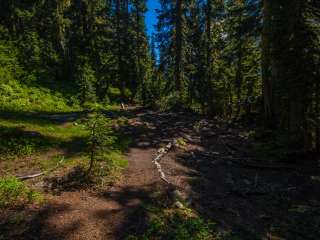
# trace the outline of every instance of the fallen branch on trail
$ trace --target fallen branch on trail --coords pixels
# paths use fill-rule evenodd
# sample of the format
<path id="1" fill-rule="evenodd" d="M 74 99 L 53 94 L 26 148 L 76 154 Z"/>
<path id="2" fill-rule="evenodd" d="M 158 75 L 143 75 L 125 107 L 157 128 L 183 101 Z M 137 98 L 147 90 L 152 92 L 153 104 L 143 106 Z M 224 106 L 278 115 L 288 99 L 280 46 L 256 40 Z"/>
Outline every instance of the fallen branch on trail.
<path id="1" fill-rule="evenodd" d="M 171 150 L 172 146 L 173 146 L 171 142 L 167 144 L 165 148 L 161 148 L 157 151 L 157 155 L 154 159 L 153 161 L 156 166 L 162 180 L 168 184 L 171 185 L 171 184 L 168 179 L 167 179 L 165 174 L 162 169 L 161 165 L 159 161 Z"/>
<path id="2" fill-rule="evenodd" d="M 48 173 L 56 170 L 62 163 L 65 160 L 63 156 L 60 161 L 59 161 L 55 167 L 49 170 L 34 174 L 23 176 L 16 176 L 16 178 L 23 181 L 39 177 L 44 175 Z"/>
<path id="3" fill-rule="evenodd" d="M 170 194 L 174 201 L 177 208 L 181 208 L 181 209 L 185 208 L 184 204 L 181 202 L 186 202 L 184 203 L 188 206 L 192 203 L 192 199 L 191 197 L 187 198 L 184 198 L 182 194 L 178 190 L 176 186 L 168 180 L 161 166 L 160 161 L 173 147 L 180 147 L 179 145 L 179 141 L 175 139 L 171 142 L 170 142 L 163 148 L 158 149 L 156 157 L 153 159 L 153 163 L 155 164 L 159 173 L 160 177 L 164 182 L 170 186 Z"/>
<path id="4" fill-rule="evenodd" d="M 121 103 L 121 108 L 124 112 L 126 109 L 125 104 L 123 103 Z"/>
<path id="5" fill-rule="evenodd" d="M 162 169 L 161 165 L 159 161 L 174 147 L 178 148 L 185 149 L 184 145 L 187 144 L 180 138 L 178 139 L 172 139 L 174 140 L 170 142 L 163 148 L 158 149 L 156 157 L 152 160 L 155 164 L 160 175 L 160 178 L 165 182 L 170 185 L 174 185 L 166 178 L 166 176 Z"/>

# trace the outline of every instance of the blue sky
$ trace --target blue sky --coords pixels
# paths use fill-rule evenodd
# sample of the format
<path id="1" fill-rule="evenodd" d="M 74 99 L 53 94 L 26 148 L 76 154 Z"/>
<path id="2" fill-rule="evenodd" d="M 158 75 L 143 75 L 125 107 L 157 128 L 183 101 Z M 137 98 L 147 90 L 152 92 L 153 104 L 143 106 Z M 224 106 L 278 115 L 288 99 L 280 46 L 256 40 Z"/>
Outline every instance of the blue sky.
<path id="1" fill-rule="evenodd" d="M 151 36 L 151 33 L 154 32 L 155 32 L 153 25 L 156 24 L 157 20 L 156 16 L 155 9 L 160 8 L 159 1 L 157 0 L 148 0 L 147 3 L 148 11 L 146 15 L 146 24 L 148 35 Z"/>

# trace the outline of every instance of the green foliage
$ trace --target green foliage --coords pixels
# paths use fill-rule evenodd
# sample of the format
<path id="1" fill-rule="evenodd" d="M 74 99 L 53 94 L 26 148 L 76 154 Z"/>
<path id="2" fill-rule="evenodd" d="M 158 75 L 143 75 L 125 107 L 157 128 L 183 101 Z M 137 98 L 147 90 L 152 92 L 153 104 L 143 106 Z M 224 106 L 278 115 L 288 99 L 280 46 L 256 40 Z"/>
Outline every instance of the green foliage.
<path id="1" fill-rule="evenodd" d="M 36 151 L 43 150 L 50 145 L 50 142 L 46 141 L 39 133 L 35 132 L 25 132 L 18 128 L 8 128 L 0 126 L 0 150 L 1 154 L 0 159 L 4 160 L 8 160 L 8 158 L 30 155 Z"/>
<path id="2" fill-rule="evenodd" d="M 183 104 L 180 100 L 180 97 L 178 92 L 173 92 L 166 96 L 161 97 L 161 99 L 155 104 L 157 104 L 156 107 L 163 111 L 175 110 L 180 109 L 180 110 L 184 108 Z"/>
<path id="3" fill-rule="evenodd" d="M 286 155 L 288 152 L 288 140 L 287 136 L 285 132 L 278 132 L 262 129 L 257 129 L 256 131 L 252 132 L 249 136 L 249 137 L 252 141 L 252 149 L 259 159 L 263 160 L 274 159 L 283 159 Z"/>
<path id="4" fill-rule="evenodd" d="M 317 239 L 320 233 L 319 225 L 320 223 L 320 213 L 319 208 L 309 205 L 294 205 L 292 206 L 288 206 L 287 221 L 281 221 L 277 220 L 271 225 L 270 229 L 271 233 L 270 235 L 275 237 L 275 239 L 293 239 L 297 240 L 312 239 Z"/>
<path id="5" fill-rule="evenodd" d="M 91 66 L 87 64 L 85 64 L 79 68 L 77 72 L 77 79 L 79 90 L 79 98 L 83 106 L 86 103 L 92 103 L 96 101 L 96 89 L 95 91 L 96 80 L 95 73 Z"/>
<path id="6" fill-rule="evenodd" d="M 88 133 L 81 124 L 76 125 L 71 123 L 65 124 L 61 124 L 61 122 L 51 119 L 51 117 L 60 117 L 64 118 L 70 116 L 74 117 L 75 113 L 61 113 L 45 114 L 28 112 L 24 113 L 9 112 L 0 114 L 0 150 L 1 154 L 0 159 L 2 164 L 1 173 L 15 174 L 17 169 L 30 171 L 30 167 L 35 167 L 44 171 L 51 169 L 56 166 L 61 159 L 61 149 L 65 149 L 69 151 L 77 152 L 77 154 L 67 157 L 65 162 L 69 165 L 76 165 L 84 155 L 83 150 Z M 49 150 L 49 154 L 45 153 Z M 79 118 L 82 116 L 79 113 Z"/>
<path id="7" fill-rule="evenodd" d="M 21 66 L 18 64 L 17 59 L 17 50 L 13 45 L 12 43 L 5 41 L 1 41 L 1 38 L 0 41 L 0 81 L 1 85 L 6 83 L 6 84 L 15 79 L 20 77 L 23 72 Z M 0 32 L 1 34 L 1 30 L 0 28 Z"/>
<path id="8" fill-rule="evenodd" d="M 104 182 L 112 181 L 110 178 L 117 177 L 114 175 L 118 175 L 121 170 L 127 166 L 127 160 L 122 157 L 121 151 L 123 147 L 127 142 L 121 142 L 115 134 L 112 129 L 111 124 L 112 124 L 111 120 L 104 116 L 102 113 L 98 112 L 93 114 L 86 123 L 86 127 L 90 133 L 88 140 L 88 149 L 87 151 L 90 158 L 90 161 L 88 170 L 87 175 L 92 175 L 99 178 Z M 104 179 L 101 177 L 106 177 L 108 175 L 109 179 Z"/>
<path id="9" fill-rule="evenodd" d="M 36 77 L 35 73 L 25 71 L 18 59 L 18 54 L 19 52 L 17 48 L 12 46 L 12 43 L 0 40 L 0 110 L 21 111 L 33 110 L 36 111 L 68 111 L 77 108 L 77 101 L 73 101 L 67 96 L 55 91 L 34 83 Z"/>
<path id="10" fill-rule="evenodd" d="M 5 3 L 1 4 L 0 17 L 0 77 L 1 95 L 6 94 L 4 98 L 0 99 L 1 107 L 6 109 L 53 110 L 59 111 L 79 102 L 86 107 L 99 101 L 104 102 L 111 100 L 124 101 L 135 97 L 138 88 L 146 78 L 149 66 L 148 42 L 146 34 L 144 17 L 146 10 L 145 1 L 131 1 L 127 10 L 122 3 L 121 8 L 115 9 L 110 1 L 99 0 L 95 1 L 82 0 L 78 1 L 36 1 L 28 3 L 13 0 L 11 4 Z M 122 92 L 116 96 L 108 96 L 109 88 L 113 86 Z M 28 89 L 34 92 L 39 89 L 30 99 Z M 50 89 L 50 94 L 46 94 L 46 89 Z M 58 95 L 59 90 L 63 97 Z M 124 14 L 126 10 L 129 14 Z"/>
<path id="11" fill-rule="evenodd" d="M 119 88 L 111 87 L 108 90 L 108 96 L 112 102 L 116 102 L 120 103 L 122 99 L 121 92 Z M 132 93 L 129 88 L 125 88 L 124 93 L 125 97 L 128 99 L 132 96 Z"/>
<path id="12" fill-rule="evenodd" d="M 248 115 L 254 110 L 251 104 L 246 101 L 249 97 L 253 98 L 261 95 L 260 44 L 259 34 L 261 22 L 258 20 L 261 13 L 261 7 L 258 1 L 219 1 L 215 0 L 207 1 L 197 1 L 193 0 L 181 3 L 182 15 L 177 17 L 175 12 L 180 2 L 161 1 L 161 7 L 158 13 L 157 38 L 156 38 L 160 53 L 159 64 L 153 72 L 152 83 L 147 88 L 151 90 L 151 99 L 157 99 L 155 106 L 162 110 L 175 109 L 188 109 L 210 115 L 232 116 L 236 119 L 242 115 Z M 181 87 L 177 90 L 177 68 L 181 78 Z M 158 94 L 154 90 L 153 85 L 158 89 Z"/>
<path id="13" fill-rule="evenodd" d="M 177 240 L 217 240 L 238 239 L 226 232 L 220 232 L 216 229 L 215 224 L 208 222 L 196 215 L 189 209 L 182 210 L 164 209 L 152 206 L 147 206 L 146 210 L 148 213 L 148 227 L 144 233 L 139 236 L 131 235 L 126 238 L 128 240 L 145 240 L 149 239 L 158 240 L 164 240 L 168 239 Z"/>
<path id="14" fill-rule="evenodd" d="M 30 189 L 22 182 L 16 178 L 14 177 L 3 177 L 5 178 L 0 178 L 0 208 L 3 208 L 20 206 L 27 203 L 39 202 L 43 201 L 43 197 L 38 193 Z"/>
<path id="15" fill-rule="evenodd" d="M 62 94 L 58 92 L 54 92 L 46 88 L 40 87 L 31 87 L 22 84 L 15 80 L 11 80 L 6 83 L 0 83 L 0 109 L 3 111 L 29 111 L 27 110 L 36 111 L 59 112 L 76 110 L 81 108 L 78 105 L 76 100 L 68 98 L 67 96 L 62 96 Z"/>

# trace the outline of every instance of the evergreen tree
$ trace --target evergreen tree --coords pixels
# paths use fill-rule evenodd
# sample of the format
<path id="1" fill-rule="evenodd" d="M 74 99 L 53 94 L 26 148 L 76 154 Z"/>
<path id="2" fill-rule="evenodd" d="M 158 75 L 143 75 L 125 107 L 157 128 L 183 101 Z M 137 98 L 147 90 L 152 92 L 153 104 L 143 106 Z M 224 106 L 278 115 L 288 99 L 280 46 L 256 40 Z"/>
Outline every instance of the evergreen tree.
<path id="1" fill-rule="evenodd" d="M 157 38 L 160 54 L 160 64 L 164 71 L 166 78 L 171 79 L 167 84 L 167 89 L 170 90 L 174 89 L 174 94 L 176 98 L 175 102 L 180 104 L 184 102 L 185 94 L 185 70 L 186 44 L 185 40 L 186 26 L 186 17 L 187 5 L 184 0 L 168 1 L 170 0 L 160 0 L 161 8 L 158 12 L 158 20 L 157 29 L 158 31 Z"/>
<path id="2" fill-rule="evenodd" d="M 319 62 L 317 55 L 319 48 L 319 29 L 318 25 L 319 17 L 319 4 L 314 1 L 268 1 L 264 1 L 264 24 L 263 36 L 263 75 L 265 106 L 266 121 L 268 125 L 286 131 L 288 135 L 288 143 L 289 151 L 294 150 L 312 149 L 312 140 L 310 132 L 310 120 L 308 116 L 312 111 L 312 92 L 315 92 L 316 83 L 319 72 L 316 66 Z"/>

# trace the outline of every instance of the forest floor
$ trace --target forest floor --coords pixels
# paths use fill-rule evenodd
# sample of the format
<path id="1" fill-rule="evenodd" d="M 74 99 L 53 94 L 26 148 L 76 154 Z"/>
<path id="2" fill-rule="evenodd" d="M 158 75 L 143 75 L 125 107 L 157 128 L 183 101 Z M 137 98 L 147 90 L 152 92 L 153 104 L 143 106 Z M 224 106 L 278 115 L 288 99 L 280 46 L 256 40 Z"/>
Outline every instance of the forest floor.
<path id="1" fill-rule="evenodd" d="M 162 113 L 142 109 L 132 108 L 127 111 L 128 124 L 119 127 L 123 133 L 132 137 L 133 143 L 126 153 L 129 164 L 121 179 L 112 186 L 98 192 L 89 188 L 61 189 L 54 191 L 44 206 L 31 206 L 24 210 L 24 223 L 15 230 L 10 229 L 11 239 L 21 240 L 50 239 L 68 240 L 83 239 L 123 239 L 130 234 L 140 234 L 147 230 L 147 209 L 143 206 L 155 200 L 166 202 L 173 188 L 177 189 L 189 203 L 188 208 L 192 208 L 204 219 L 217 224 L 222 231 L 232 231 L 237 238 L 231 239 L 320 239 L 320 169 L 315 161 L 305 165 L 304 159 L 293 164 L 268 159 L 258 160 L 251 147 L 252 141 L 249 136 L 250 129 L 237 125 L 232 125 L 214 120 L 207 120 L 195 115 L 186 113 Z M 181 141 L 180 147 L 174 147 L 160 161 L 163 171 L 171 184 L 162 181 L 153 160 L 159 149 L 174 141 Z M 0 229 L 7 226 L 0 221 Z"/>

